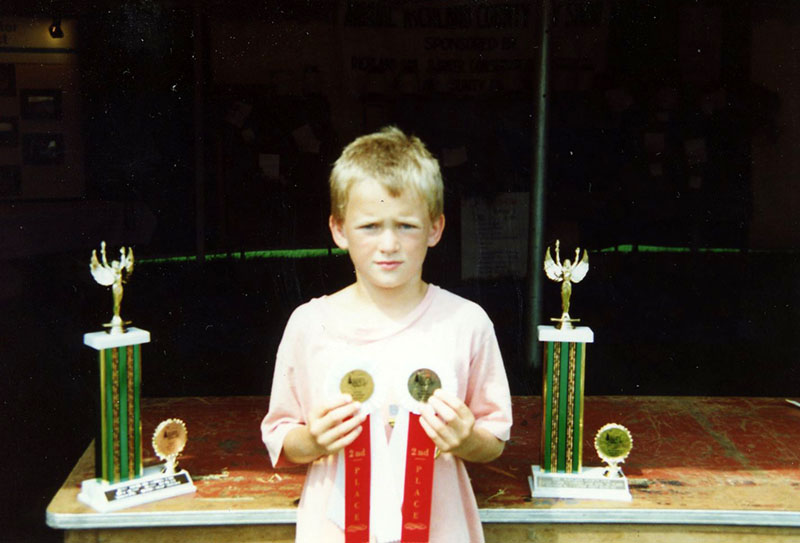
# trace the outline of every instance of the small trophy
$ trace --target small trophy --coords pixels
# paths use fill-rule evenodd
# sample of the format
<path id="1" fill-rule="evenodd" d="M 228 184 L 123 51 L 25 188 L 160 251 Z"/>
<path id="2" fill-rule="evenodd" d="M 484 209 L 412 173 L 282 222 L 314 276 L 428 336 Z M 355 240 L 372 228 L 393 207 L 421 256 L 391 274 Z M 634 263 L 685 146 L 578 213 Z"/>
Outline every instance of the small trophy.
<path id="1" fill-rule="evenodd" d="M 624 477 L 619 466 L 627 457 L 632 449 L 633 440 L 631 434 L 628 429 L 621 425 L 614 423 L 610 423 L 603 426 L 596 435 L 594 443 L 597 452 L 599 456 L 607 465 L 604 476 L 610 478 L 620 478 Z"/>
<path id="2" fill-rule="evenodd" d="M 165 462 L 162 472 L 169 475 L 174 475 L 177 464 L 177 458 L 184 448 L 188 437 L 186 428 L 184 422 L 179 419 L 167 419 L 159 424 L 154 433 L 152 440 L 153 449 L 158 457 Z"/>
<path id="3" fill-rule="evenodd" d="M 101 512 L 113 511 L 195 492 L 196 488 L 188 472 L 184 470 L 176 471 L 177 458 L 183 450 L 187 441 L 187 433 L 185 425 L 181 419 L 167 419 L 158 425 L 152 438 L 152 443 L 155 453 L 165 463 L 143 469 L 142 475 L 134 479 L 113 484 L 97 479 L 84 481 L 77 499 Z"/>

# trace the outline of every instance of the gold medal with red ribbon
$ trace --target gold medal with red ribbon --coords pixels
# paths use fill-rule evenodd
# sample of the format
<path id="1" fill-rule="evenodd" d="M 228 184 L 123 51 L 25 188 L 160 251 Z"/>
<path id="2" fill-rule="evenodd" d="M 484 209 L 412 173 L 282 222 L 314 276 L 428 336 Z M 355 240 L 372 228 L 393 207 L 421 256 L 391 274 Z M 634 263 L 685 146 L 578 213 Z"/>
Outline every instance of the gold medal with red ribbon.
<path id="1" fill-rule="evenodd" d="M 371 460 L 370 416 L 362 423 L 362 431 L 354 441 L 344 449 L 345 501 L 344 529 L 346 543 L 365 543 L 369 541 L 370 533 L 370 506 Z M 342 393 L 350 394 L 354 401 L 367 402 L 374 392 L 375 384 L 370 374 L 362 369 L 354 369 L 345 373 L 340 382 L 339 388 Z"/>
<path id="2" fill-rule="evenodd" d="M 429 539 L 434 465 L 435 446 L 420 424 L 420 414 L 413 411 L 409 413 L 405 466 L 404 492 L 402 506 L 402 543 L 426 543 Z M 412 372 L 408 380 L 408 392 L 415 401 L 424 404 L 436 390 L 442 386 L 439 376 L 432 370 L 423 368 Z"/>

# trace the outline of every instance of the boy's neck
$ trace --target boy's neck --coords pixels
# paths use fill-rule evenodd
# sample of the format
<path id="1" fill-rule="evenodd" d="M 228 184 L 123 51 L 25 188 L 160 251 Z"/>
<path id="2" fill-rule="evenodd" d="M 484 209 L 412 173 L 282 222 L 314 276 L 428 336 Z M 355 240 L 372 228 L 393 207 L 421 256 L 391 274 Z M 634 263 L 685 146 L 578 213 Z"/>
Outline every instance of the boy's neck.
<path id="1" fill-rule="evenodd" d="M 373 322 L 377 318 L 382 318 L 394 321 L 401 319 L 415 309 L 424 298 L 427 292 L 428 284 L 421 280 L 409 284 L 400 289 L 384 289 L 368 286 L 358 281 L 342 291 L 347 297 L 352 309 L 365 319 Z"/>

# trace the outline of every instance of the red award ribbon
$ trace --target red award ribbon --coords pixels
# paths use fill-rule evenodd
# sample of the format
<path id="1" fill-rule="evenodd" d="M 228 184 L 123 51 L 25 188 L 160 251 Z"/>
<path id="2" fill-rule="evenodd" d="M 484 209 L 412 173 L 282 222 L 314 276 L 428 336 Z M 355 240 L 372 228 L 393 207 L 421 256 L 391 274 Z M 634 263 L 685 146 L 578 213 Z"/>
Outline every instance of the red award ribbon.
<path id="1" fill-rule="evenodd" d="M 371 472 L 370 421 L 370 415 L 362 424 L 362 431 L 352 444 L 346 447 L 344 451 L 345 467 L 345 543 L 368 543 L 370 535 L 370 494 Z"/>
<path id="2" fill-rule="evenodd" d="M 409 419 L 404 492 L 402 511 L 402 543 L 427 543 L 429 538 L 434 460 L 435 447 L 433 442 L 427 435 L 419 423 L 420 414 L 409 413 Z"/>

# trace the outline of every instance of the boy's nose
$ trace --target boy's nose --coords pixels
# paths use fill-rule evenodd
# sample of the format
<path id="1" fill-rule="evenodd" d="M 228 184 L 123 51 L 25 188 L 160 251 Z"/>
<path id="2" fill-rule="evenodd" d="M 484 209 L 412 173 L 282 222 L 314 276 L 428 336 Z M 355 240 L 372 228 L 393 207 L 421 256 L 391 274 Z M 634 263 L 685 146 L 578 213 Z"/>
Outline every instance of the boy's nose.
<path id="1" fill-rule="evenodd" d="M 388 228 L 382 232 L 380 239 L 379 249 L 384 253 L 391 253 L 396 252 L 399 248 L 398 236 L 396 234 L 392 229 Z"/>

